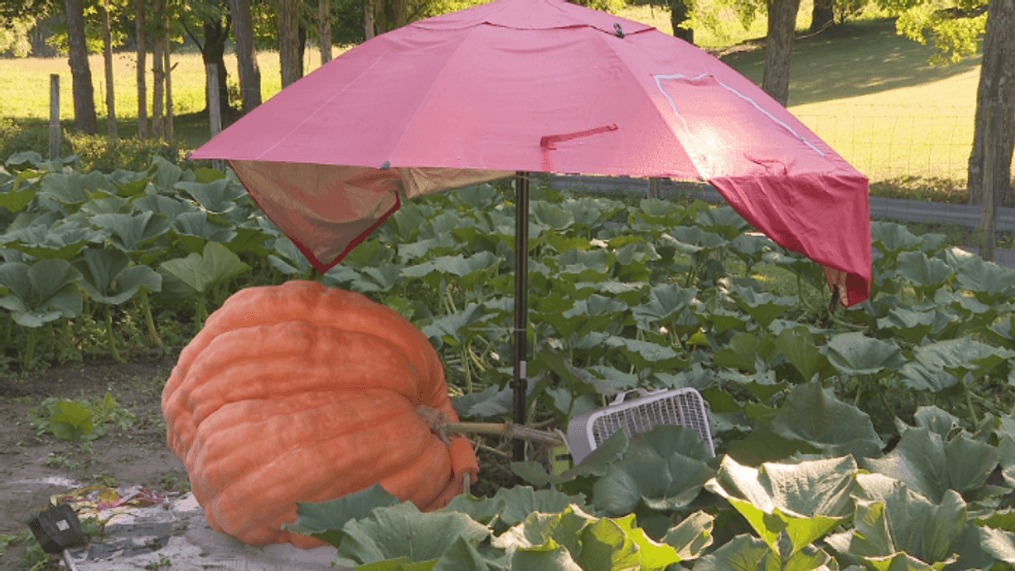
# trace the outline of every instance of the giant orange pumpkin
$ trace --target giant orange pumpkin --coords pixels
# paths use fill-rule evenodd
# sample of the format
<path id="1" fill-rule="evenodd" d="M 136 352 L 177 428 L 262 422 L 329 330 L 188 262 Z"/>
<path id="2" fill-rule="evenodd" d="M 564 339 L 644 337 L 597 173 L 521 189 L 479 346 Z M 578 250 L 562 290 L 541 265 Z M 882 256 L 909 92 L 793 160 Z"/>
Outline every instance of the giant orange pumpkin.
<path id="1" fill-rule="evenodd" d="M 280 286 L 247 288 L 231 296 L 183 351 L 163 391 L 162 406 L 168 429 L 167 444 L 186 466 L 194 494 L 213 529 L 251 545 L 288 542 L 306 548 L 322 545 L 316 539 L 289 533 L 280 527 L 296 520 L 296 502 L 328 501 L 379 483 L 390 493 L 423 509 L 438 509 L 461 491 L 464 477 L 474 478 L 479 469 L 470 442 L 458 437 L 445 444 L 416 413 L 415 406 L 428 405 L 458 420 L 449 398 L 441 362 L 425 335 L 397 313 L 358 294 L 325 287 L 317 282 L 293 281 Z"/>

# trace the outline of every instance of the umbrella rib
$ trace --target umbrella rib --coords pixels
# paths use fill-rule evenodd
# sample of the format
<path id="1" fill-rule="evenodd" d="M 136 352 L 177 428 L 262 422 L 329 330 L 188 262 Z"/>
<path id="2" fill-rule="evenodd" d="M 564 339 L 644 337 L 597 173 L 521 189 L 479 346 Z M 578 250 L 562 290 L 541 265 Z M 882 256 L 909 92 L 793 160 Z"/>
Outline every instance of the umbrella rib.
<path id="1" fill-rule="evenodd" d="M 656 86 L 668 101 L 675 114 L 680 115 L 675 103 L 668 93 L 663 89 L 660 80 L 667 79 L 685 79 L 692 82 L 696 81 L 704 77 L 711 77 L 717 83 L 731 93 L 749 103 L 759 111 L 771 120 L 784 128 L 795 137 L 823 157 L 827 155 L 813 145 L 809 140 L 795 131 L 794 129 L 758 105 L 756 101 L 724 83 L 722 80 L 710 73 L 703 73 L 695 77 L 691 78 L 683 74 L 676 74 L 670 75 L 658 74 L 653 76 Z"/>
<path id="2" fill-rule="evenodd" d="M 461 51 L 466 42 L 462 40 L 447 59 L 445 64 L 437 75 L 428 87 L 425 95 L 419 99 L 419 103 L 412 112 L 412 119 L 405 124 L 405 127 L 399 136 L 391 152 L 392 157 L 396 155 L 402 143 L 404 134 L 408 131 L 416 117 L 417 113 L 429 99 L 440 79 L 445 73 L 449 66 L 447 62 L 451 62 Z M 486 22 L 483 22 L 477 26 L 473 26 L 464 34 L 471 35 L 478 26 L 486 25 L 493 25 Z M 418 165 L 390 165 L 393 166 L 413 166 L 424 167 L 433 165 Z"/>

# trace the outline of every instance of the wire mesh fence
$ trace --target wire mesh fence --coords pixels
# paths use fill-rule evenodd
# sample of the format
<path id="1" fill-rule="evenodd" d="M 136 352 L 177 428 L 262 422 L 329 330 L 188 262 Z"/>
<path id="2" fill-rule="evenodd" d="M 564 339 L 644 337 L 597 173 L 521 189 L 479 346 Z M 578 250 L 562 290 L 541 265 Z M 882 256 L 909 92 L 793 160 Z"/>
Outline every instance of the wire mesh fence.
<path id="1" fill-rule="evenodd" d="M 840 108 L 834 114 L 801 112 L 794 114 L 854 167 L 874 181 L 906 176 L 931 177 L 964 180 L 972 147 L 974 124 L 974 109 L 970 107 L 948 107 L 917 104 L 912 106 L 888 105 L 870 105 Z"/>

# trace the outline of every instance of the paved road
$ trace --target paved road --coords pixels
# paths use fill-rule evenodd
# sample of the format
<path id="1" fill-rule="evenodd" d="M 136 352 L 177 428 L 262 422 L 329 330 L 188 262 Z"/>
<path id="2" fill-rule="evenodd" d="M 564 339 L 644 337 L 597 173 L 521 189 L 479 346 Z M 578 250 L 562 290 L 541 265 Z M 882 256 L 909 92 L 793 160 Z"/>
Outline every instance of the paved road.
<path id="1" fill-rule="evenodd" d="M 871 215 L 882 219 L 919 223 L 952 224 L 975 228 L 980 226 L 980 206 L 946 204 L 871 197 L 870 202 Z M 603 177 L 550 175 L 550 187 L 557 190 L 580 187 L 592 191 L 623 191 L 647 193 L 647 184 L 646 180 L 617 177 Z M 713 203 L 724 202 L 724 198 L 711 186 L 703 183 L 679 183 L 663 179 L 660 188 L 663 197 L 675 193 L 681 193 Z M 1015 231 L 1015 208 L 999 208 L 997 227 L 999 231 Z M 994 260 L 1002 267 L 1015 268 L 1015 250 L 997 248 Z M 979 249 L 974 247 L 964 247 L 967 251 L 978 253 Z"/>

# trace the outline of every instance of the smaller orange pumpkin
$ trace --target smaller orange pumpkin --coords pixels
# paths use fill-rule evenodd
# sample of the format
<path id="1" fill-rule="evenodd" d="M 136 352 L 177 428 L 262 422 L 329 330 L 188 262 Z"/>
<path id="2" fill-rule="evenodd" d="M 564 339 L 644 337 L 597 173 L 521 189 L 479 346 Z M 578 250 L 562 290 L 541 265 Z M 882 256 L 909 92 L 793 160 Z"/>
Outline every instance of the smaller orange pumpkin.
<path id="1" fill-rule="evenodd" d="M 289 542 L 303 549 L 323 545 L 318 540 L 284 531 L 281 526 L 296 520 L 296 503 L 332 500 L 379 483 L 390 493 L 425 510 L 440 508 L 462 491 L 464 476 L 474 480 L 479 468 L 469 441 L 455 437 L 447 444 L 434 434 L 415 410 L 420 405 L 433 407 L 457 422 L 439 358 L 424 334 L 397 313 L 356 293 L 328 288 L 314 281 L 291 281 L 280 286 L 247 288 L 231 296 L 183 351 L 163 391 L 162 404 L 167 426 L 167 444 L 186 466 L 194 494 L 213 529 L 252 545 Z"/>

